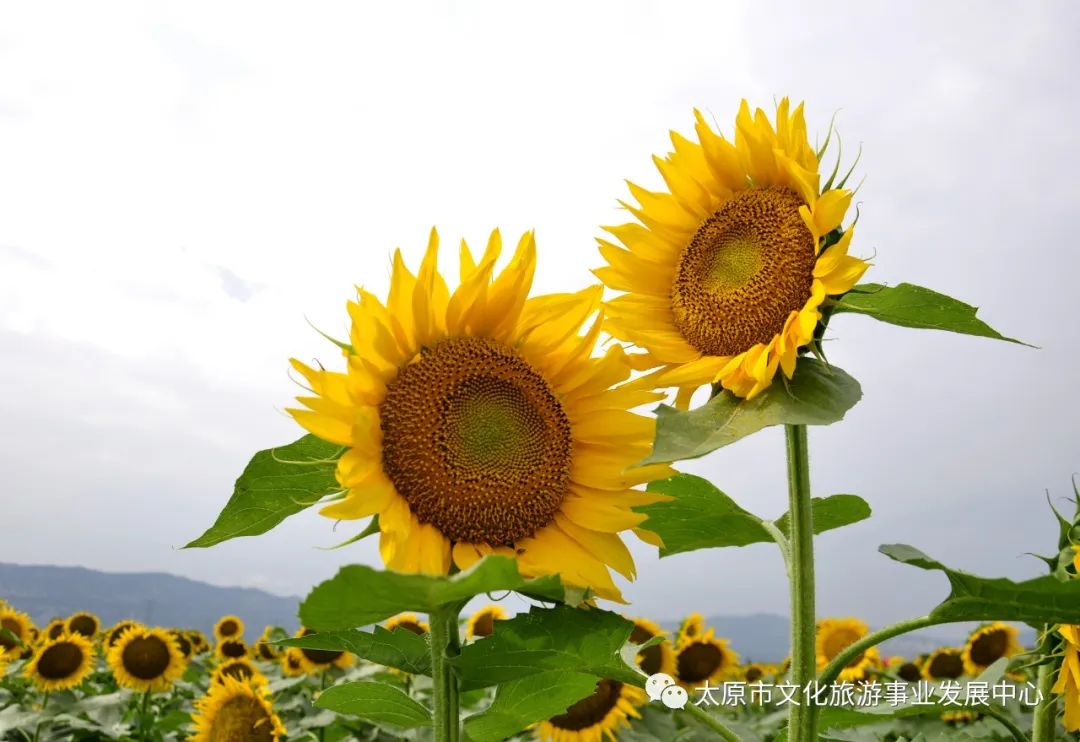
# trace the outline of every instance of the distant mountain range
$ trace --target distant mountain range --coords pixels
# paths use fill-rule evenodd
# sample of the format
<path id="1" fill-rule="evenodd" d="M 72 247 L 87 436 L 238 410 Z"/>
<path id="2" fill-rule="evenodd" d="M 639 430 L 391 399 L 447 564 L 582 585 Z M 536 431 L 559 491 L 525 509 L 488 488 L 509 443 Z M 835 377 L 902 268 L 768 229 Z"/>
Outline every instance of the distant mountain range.
<path id="1" fill-rule="evenodd" d="M 265 625 L 278 625 L 290 631 L 297 626 L 298 597 L 279 597 L 255 588 L 224 588 L 164 573 L 107 573 L 76 567 L 34 566 L 0 563 L 0 596 L 18 609 L 27 612 L 39 626 L 56 617 L 65 617 L 79 610 L 90 610 L 107 625 L 128 617 L 151 625 L 197 628 L 208 634 L 218 618 L 227 613 L 237 614 L 248 625 L 250 638 L 257 636 Z M 766 613 L 741 616 L 709 616 L 705 624 L 714 628 L 717 636 L 727 638 L 744 661 L 780 662 L 787 653 L 789 625 L 787 617 Z M 941 646 L 961 645 L 967 633 L 966 627 L 945 625 L 892 639 L 881 646 L 882 654 L 913 657 Z M 1021 641 L 1028 645 L 1034 641 L 1034 633 L 1027 627 L 1021 627 Z M 664 626 L 673 630 L 678 622 L 667 621 Z"/>

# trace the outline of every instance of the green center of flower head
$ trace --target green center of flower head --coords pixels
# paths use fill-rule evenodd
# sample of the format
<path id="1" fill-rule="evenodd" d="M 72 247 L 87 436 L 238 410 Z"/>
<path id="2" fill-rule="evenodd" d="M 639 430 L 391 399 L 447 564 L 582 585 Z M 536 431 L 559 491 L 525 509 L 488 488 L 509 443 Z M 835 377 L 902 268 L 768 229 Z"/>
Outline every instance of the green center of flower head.
<path id="1" fill-rule="evenodd" d="M 464 337 L 443 340 L 431 348 L 424 349 L 415 361 L 401 368 L 379 409 L 383 436 L 383 470 L 421 523 L 431 523 L 452 541 L 508 546 L 550 524 L 569 488 L 572 441 L 568 417 L 549 383 L 512 348 L 488 338 Z"/>
<path id="2" fill-rule="evenodd" d="M 748 189 L 735 195 L 702 223 L 681 255 L 672 286 L 671 305 L 676 326 L 689 343 L 706 355 L 729 356 L 744 352 L 757 343 L 766 343 L 779 333 L 791 312 L 801 309 L 810 295 L 816 252 L 813 236 L 798 213 L 803 200 L 790 189 L 778 187 Z"/>

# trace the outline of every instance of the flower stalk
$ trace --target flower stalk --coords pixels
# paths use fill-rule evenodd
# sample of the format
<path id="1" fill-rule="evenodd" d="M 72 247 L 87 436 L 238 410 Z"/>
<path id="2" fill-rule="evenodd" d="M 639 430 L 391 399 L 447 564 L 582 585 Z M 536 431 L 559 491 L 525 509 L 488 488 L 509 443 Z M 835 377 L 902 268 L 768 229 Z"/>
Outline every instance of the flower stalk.
<path id="1" fill-rule="evenodd" d="M 442 607 L 430 615 L 430 647 L 432 662 L 434 739 L 438 742 L 460 742 L 460 729 L 459 690 L 457 680 L 452 671 L 449 659 L 457 654 L 460 648 L 458 630 L 459 605 L 455 604 Z"/>
<path id="2" fill-rule="evenodd" d="M 791 591 L 792 623 L 791 658 L 792 683 L 801 688 L 809 687 L 816 675 L 815 631 L 816 627 L 814 555 L 813 548 L 813 519 L 810 489 L 807 433 L 805 425 L 785 425 L 789 492 L 789 579 Z M 800 704 L 791 704 L 789 710 L 788 739 L 792 742 L 811 742 L 815 740 L 813 700 L 807 695 Z"/>

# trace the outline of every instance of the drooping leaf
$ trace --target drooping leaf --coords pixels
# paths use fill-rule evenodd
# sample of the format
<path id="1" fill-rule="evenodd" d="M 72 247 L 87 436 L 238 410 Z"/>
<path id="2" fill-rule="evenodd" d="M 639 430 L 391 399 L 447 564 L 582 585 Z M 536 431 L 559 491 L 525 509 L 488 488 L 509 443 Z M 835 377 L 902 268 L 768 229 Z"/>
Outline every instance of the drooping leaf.
<path id="1" fill-rule="evenodd" d="M 372 624 L 404 611 L 430 612 L 441 606 L 464 601 L 483 593 L 513 590 L 546 600 L 559 601 L 566 595 L 557 576 L 529 579 L 520 576 L 515 560 L 507 557 L 491 555 L 482 559 L 468 569 L 451 576 L 438 576 L 380 571 L 364 565 L 345 566 L 331 579 L 316 586 L 300 606 L 300 617 L 304 626 L 316 631 L 339 631 Z"/>
<path id="2" fill-rule="evenodd" d="M 353 715 L 377 724 L 388 724 L 405 729 L 428 726 L 432 723 L 431 712 L 400 689 L 387 684 L 369 681 L 358 681 L 336 685 L 322 692 L 314 702 L 317 707 L 331 710 L 338 713 Z"/>
<path id="3" fill-rule="evenodd" d="M 424 637 L 403 629 L 391 631 L 377 625 L 372 631 L 353 630 L 328 632 L 287 639 L 276 643 L 285 646 L 336 651 L 346 651 L 376 664 L 395 668 L 414 675 L 431 675 L 431 663 L 430 650 Z"/>
<path id="4" fill-rule="evenodd" d="M 642 526 L 660 536 L 665 545 L 660 551 L 661 557 L 699 549 L 737 546 L 774 541 L 773 537 L 762 524 L 762 519 L 742 508 L 727 495 L 703 478 L 687 474 L 680 474 L 670 478 L 649 483 L 648 490 L 667 494 L 671 500 L 635 508 L 650 517 Z M 840 494 L 822 498 L 812 498 L 814 533 L 818 534 L 863 520 L 871 515 L 869 505 L 856 495 Z M 786 514 L 774 523 L 785 534 L 789 528 Z"/>
<path id="5" fill-rule="evenodd" d="M 237 537 L 258 535 L 269 531 L 285 519 L 315 504 L 321 499 L 340 490 L 335 475 L 336 462 L 343 450 L 342 446 L 324 441 L 312 435 L 307 435 L 288 445 L 256 453 L 235 483 L 234 492 L 215 522 L 204 534 L 187 544 L 184 548 L 209 547 Z"/>
<path id="6" fill-rule="evenodd" d="M 778 377 L 771 386 L 752 400 L 741 399 L 726 391 L 715 396 L 702 406 L 689 411 L 680 411 L 665 405 L 657 408 L 657 427 L 653 451 L 644 463 L 665 463 L 699 457 L 767 427 L 786 424 L 826 425 L 839 421 L 862 397 L 861 387 L 855 379 L 836 366 L 827 366 L 814 358 L 801 357 L 792 379 L 786 383 Z"/>
<path id="7" fill-rule="evenodd" d="M 628 666 L 621 657 L 621 651 L 633 629 L 633 624 L 617 614 L 597 609 L 577 609 L 565 606 L 550 608 L 533 608 L 528 612 L 500 622 L 495 634 L 461 648 L 461 654 L 451 661 L 464 690 L 502 684 L 538 673 L 564 671 L 590 674 L 596 678 L 608 678 L 642 686 L 645 678 L 636 668 Z"/>
<path id="8" fill-rule="evenodd" d="M 526 729 L 529 725 L 565 712 L 570 706 L 593 693 L 598 681 L 595 676 L 582 673 L 553 671 L 538 673 L 507 682 L 499 686 L 492 703 L 485 711 L 468 717 L 464 723 L 465 736 L 472 742 L 498 742 Z"/>
<path id="9" fill-rule="evenodd" d="M 894 560 L 927 570 L 937 570 L 943 572 L 949 580 L 951 591 L 948 597 L 930 612 L 931 618 L 947 621 L 966 621 L 995 620 L 1026 622 L 1032 624 L 1074 623 L 1080 620 L 1080 579 L 1064 583 L 1050 574 L 1018 583 L 1004 578 L 983 578 L 949 568 L 911 546 L 900 544 L 879 546 L 881 552 Z"/>
<path id="10" fill-rule="evenodd" d="M 912 284 L 902 283 L 892 287 L 876 284 L 861 284 L 839 298 L 833 308 L 833 315 L 845 312 L 864 314 L 881 321 L 900 326 L 919 329 L 932 329 L 990 338 L 1024 344 L 1018 340 L 1002 335 L 977 317 L 977 308 L 943 294 Z"/>

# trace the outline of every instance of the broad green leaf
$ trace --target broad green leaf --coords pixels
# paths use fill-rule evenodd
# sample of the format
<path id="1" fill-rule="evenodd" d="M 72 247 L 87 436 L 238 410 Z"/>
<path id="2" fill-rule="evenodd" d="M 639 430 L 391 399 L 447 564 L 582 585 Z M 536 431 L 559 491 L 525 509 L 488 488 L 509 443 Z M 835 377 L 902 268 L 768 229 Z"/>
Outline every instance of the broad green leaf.
<path id="1" fill-rule="evenodd" d="M 1075 623 L 1080 617 L 1080 580 L 1062 582 L 1050 574 L 1021 582 L 1000 578 L 989 579 L 954 570 L 931 558 L 911 546 L 900 544 L 879 546 L 881 552 L 894 560 L 927 570 L 938 570 L 946 575 L 952 588 L 949 596 L 929 613 L 932 618 L 948 621 L 963 621 L 996 620 L 1026 622 L 1032 624 Z"/>
<path id="2" fill-rule="evenodd" d="M 850 494 L 837 494 L 822 498 L 812 498 L 813 528 L 814 534 L 819 534 L 859 522 L 870 517 L 872 508 L 860 497 Z M 786 513 L 774 523 L 782 532 L 787 533 L 790 527 L 789 520 L 790 513 Z"/>
<path id="3" fill-rule="evenodd" d="M 364 565 L 351 565 L 342 568 L 335 577 L 316 586 L 300 606 L 300 618 L 304 626 L 316 631 L 338 631 L 372 624 L 404 611 L 430 612 L 441 606 L 464 601 L 483 593 L 513 590 L 546 600 L 561 601 L 565 594 L 557 575 L 528 580 L 520 576 L 515 559 L 492 555 L 482 559 L 468 569 L 451 576 L 438 576 L 380 571 Z"/>
<path id="4" fill-rule="evenodd" d="M 608 678 L 642 686 L 645 678 L 637 669 L 629 666 L 622 660 L 621 651 L 633 628 L 633 624 L 617 614 L 597 609 L 575 609 L 564 605 L 551 608 L 534 608 L 529 612 L 498 623 L 495 634 L 461 648 L 461 654 L 451 661 L 464 690 L 501 684 L 539 673 L 561 671 L 586 673 L 598 678 Z"/>
<path id="5" fill-rule="evenodd" d="M 286 518 L 299 512 L 340 489 L 335 477 L 336 462 L 343 450 L 341 446 L 324 441 L 312 435 L 308 435 L 288 445 L 256 453 L 235 483 L 233 494 L 213 525 L 201 536 L 187 544 L 184 548 L 212 546 L 237 537 L 259 535 L 272 529 Z"/>
<path id="6" fill-rule="evenodd" d="M 402 728 L 412 728 L 430 726 L 432 722 L 430 711 L 398 688 L 381 683 L 368 681 L 358 681 L 336 685 L 322 692 L 314 702 L 317 707 L 331 710 L 338 713 L 354 715 L 375 724 L 388 724 Z"/>
<path id="7" fill-rule="evenodd" d="M 833 309 L 834 315 L 844 312 L 864 314 L 881 321 L 900 326 L 919 329 L 932 329 L 990 338 L 1024 344 L 1018 340 L 1004 336 L 976 317 L 977 308 L 943 294 L 913 284 L 901 283 L 894 287 L 877 284 L 861 284 L 837 299 Z"/>
<path id="8" fill-rule="evenodd" d="M 811 357 L 800 357 L 791 381 L 778 377 L 770 387 L 752 400 L 741 399 L 726 391 L 714 397 L 701 407 L 688 411 L 680 411 L 665 405 L 657 407 L 657 426 L 653 451 L 644 463 L 665 463 L 699 457 L 767 427 L 786 424 L 827 425 L 838 421 L 861 399 L 862 391 L 857 381 L 836 366 L 828 366 Z"/>
<path id="9" fill-rule="evenodd" d="M 643 527 L 659 535 L 665 546 L 659 551 L 662 557 L 698 549 L 738 546 L 773 541 L 773 537 L 762 525 L 762 519 L 742 508 L 727 495 L 703 478 L 687 474 L 680 474 L 667 479 L 655 481 L 648 485 L 648 490 L 667 494 L 671 500 L 635 508 L 649 516 Z M 870 509 L 867 503 L 855 495 L 839 494 L 823 498 L 812 498 L 814 530 L 817 534 L 857 522 L 869 517 Z M 786 514 L 774 523 L 783 533 L 788 530 L 788 515 Z"/>
<path id="10" fill-rule="evenodd" d="M 472 742 L 499 742 L 525 729 L 531 724 L 544 720 L 565 712 L 570 706 L 593 693 L 599 680 L 594 676 L 582 673 L 568 672 L 541 672 L 501 684 L 490 707 L 481 713 L 468 717 L 464 724 L 465 735 Z"/>
<path id="11" fill-rule="evenodd" d="M 287 639 L 276 643 L 286 646 L 314 649 L 347 651 L 361 658 L 377 664 L 398 669 L 414 675 L 431 675 L 430 649 L 425 638 L 405 629 L 389 631 L 378 625 L 371 632 L 356 630 L 327 632 Z"/>

